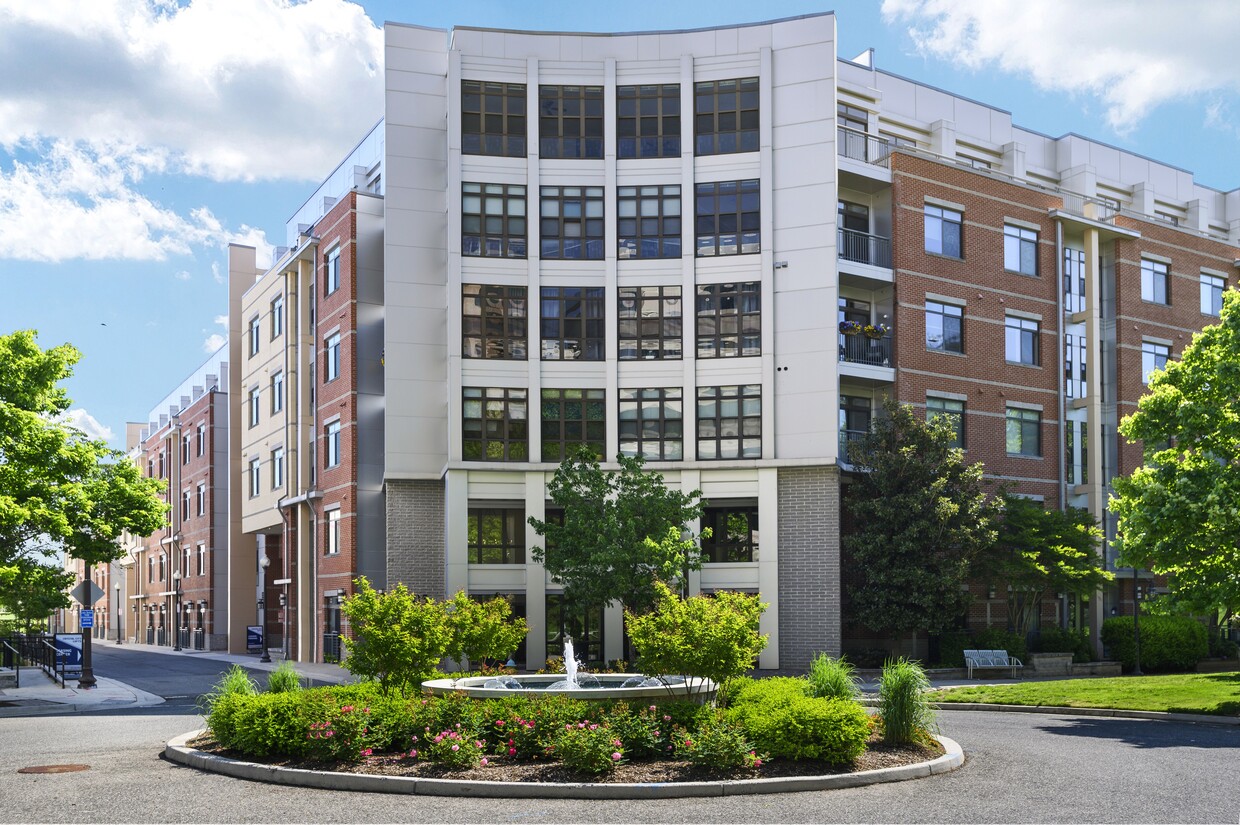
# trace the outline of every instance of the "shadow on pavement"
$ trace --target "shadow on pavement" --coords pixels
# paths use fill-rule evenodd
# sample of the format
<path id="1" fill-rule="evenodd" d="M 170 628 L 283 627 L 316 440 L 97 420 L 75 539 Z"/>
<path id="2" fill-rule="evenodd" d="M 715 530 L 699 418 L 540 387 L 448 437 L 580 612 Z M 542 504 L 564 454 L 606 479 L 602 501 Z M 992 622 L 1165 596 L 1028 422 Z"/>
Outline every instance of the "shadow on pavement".
<path id="1" fill-rule="evenodd" d="M 1063 720 L 1056 723 L 1038 725 L 1037 729 L 1049 734 L 1121 741 L 1140 749 L 1161 748 L 1220 748 L 1235 749 L 1240 746 L 1234 726 L 1214 726 L 1207 723 L 1181 723 L 1170 721 L 1083 717 Z"/>

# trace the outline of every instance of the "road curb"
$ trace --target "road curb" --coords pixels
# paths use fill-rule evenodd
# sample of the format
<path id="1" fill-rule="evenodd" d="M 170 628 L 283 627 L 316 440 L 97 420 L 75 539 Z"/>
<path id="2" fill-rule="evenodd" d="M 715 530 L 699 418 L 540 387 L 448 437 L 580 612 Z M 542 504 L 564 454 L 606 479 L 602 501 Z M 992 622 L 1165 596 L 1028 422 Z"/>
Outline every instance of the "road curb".
<path id="1" fill-rule="evenodd" d="M 953 739 L 935 736 L 946 752 L 930 762 L 847 774 L 812 777 L 793 777 L 705 782 L 607 784 L 585 783 L 517 783 L 397 777 L 294 769 L 230 759 L 196 750 L 186 743 L 205 732 L 199 729 L 167 741 L 164 754 L 170 761 L 198 769 L 248 780 L 322 789 L 443 796 L 499 798 L 625 799 L 640 800 L 765 794 L 825 790 L 915 779 L 954 771 L 964 764 L 964 752 Z"/>

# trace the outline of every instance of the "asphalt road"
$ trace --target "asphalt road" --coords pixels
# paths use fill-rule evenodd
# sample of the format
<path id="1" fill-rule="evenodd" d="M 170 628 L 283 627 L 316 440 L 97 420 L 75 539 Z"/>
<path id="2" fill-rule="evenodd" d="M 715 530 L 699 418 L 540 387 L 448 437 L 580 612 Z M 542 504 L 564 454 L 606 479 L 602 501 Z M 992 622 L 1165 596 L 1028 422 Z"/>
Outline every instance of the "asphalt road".
<path id="1" fill-rule="evenodd" d="M 603 822 L 1237 822 L 1240 817 L 1240 730 L 1234 727 L 1120 719 L 958 711 L 941 713 L 942 732 L 963 744 L 968 762 L 956 773 L 907 782 L 833 791 L 721 799 L 652 801 L 479 800 L 318 791 L 236 780 L 166 763 L 160 756 L 165 739 L 201 726 L 201 719 L 184 706 L 168 705 L 155 708 L 84 715 L 0 719 L 0 822 Z M 88 771 L 50 775 L 16 774 L 21 766 L 88 763 Z"/>
<path id="2" fill-rule="evenodd" d="M 95 675 L 115 679 L 145 691 L 165 698 L 168 703 L 193 706 L 200 695 L 209 691 L 229 665 L 220 661 L 192 655 L 172 655 L 142 651 L 129 647 L 96 643 L 92 647 L 92 664 Z M 260 670 L 246 669 L 262 686 L 266 683 L 267 673 Z"/>

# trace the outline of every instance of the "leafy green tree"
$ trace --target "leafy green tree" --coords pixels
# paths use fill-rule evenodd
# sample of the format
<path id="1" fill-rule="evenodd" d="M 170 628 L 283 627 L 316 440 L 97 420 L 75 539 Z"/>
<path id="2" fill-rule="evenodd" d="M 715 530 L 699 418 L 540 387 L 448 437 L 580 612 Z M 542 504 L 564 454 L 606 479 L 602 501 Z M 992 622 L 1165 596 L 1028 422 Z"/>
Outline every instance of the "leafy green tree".
<path id="1" fill-rule="evenodd" d="M 680 540 L 680 530 L 702 516 L 701 491 L 686 493 L 667 487 L 660 473 L 644 471 L 642 458 L 618 456 L 619 472 L 604 471 L 591 450 L 582 448 L 560 464 L 548 487 L 552 503 L 563 511 L 563 521 L 528 519 L 546 546 L 531 548 L 532 555 L 564 589 L 565 600 L 576 609 L 598 608 L 616 602 L 639 614 L 648 610 L 656 603 L 659 582 L 673 582 L 683 586 L 691 570 L 701 569 L 700 551 L 695 540 Z M 676 540 L 668 541 L 669 531 L 676 530 Z"/>
<path id="2" fill-rule="evenodd" d="M 971 563 L 995 541 L 995 507 L 982 488 L 982 464 L 966 464 L 962 451 L 952 446 L 955 434 L 946 419 L 923 421 L 909 407 L 888 400 L 871 433 L 850 445 L 849 457 L 858 474 L 846 500 L 858 529 L 843 540 L 861 580 L 849 593 L 852 618 L 876 631 L 897 634 L 920 630 L 938 633 L 955 626 L 967 607 L 968 594 L 964 588 L 971 571 Z"/>
<path id="3" fill-rule="evenodd" d="M 1141 566 L 1168 577 L 1173 594 L 1184 606 L 1221 612 L 1225 620 L 1240 611 L 1240 448 L 1240 291 L 1225 291 L 1220 321 L 1196 334 L 1179 359 L 1151 376 L 1147 394 L 1140 399 L 1136 412 L 1122 420 L 1118 430 L 1127 440 L 1144 443 L 1145 463 L 1127 476 L 1114 478 L 1110 507 L 1118 519 L 1117 547 L 1121 564 Z"/>
<path id="4" fill-rule="evenodd" d="M 164 524 L 167 507 L 159 497 L 162 481 L 142 477 L 137 467 L 103 441 L 90 438 L 62 420 L 71 403 L 61 383 L 69 377 L 81 353 L 68 344 L 42 351 L 32 330 L 0 335 L 0 476 L 0 568 L 15 566 L 18 561 L 63 550 L 90 565 L 120 559 L 122 532 L 146 537 Z"/>
<path id="5" fill-rule="evenodd" d="M 475 600 L 462 590 L 446 603 L 447 624 L 450 630 L 450 640 L 445 652 L 447 656 L 462 665 L 474 666 L 488 659 L 504 661 L 515 651 L 525 637 L 528 629 L 525 619 L 513 616 L 510 603 L 502 595 L 486 601 Z"/>
<path id="6" fill-rule="evenodd" d="M 1003 513 L 998 525 L 998 539 L 993 550 L 979 561 L 979 566 L 999 581 L 1011 587 L 1008 597 L 1008 626 L 1023 636 L 1032 630 L 1048 593 L 1070 592 L 1078 594 L 1091 593 L 1113 577 L 1104 567 L 1098 548 L 1103 534 L 1088 510 L 1070 506 L 1066 511 L 1045 508 L 1039 501 L 1006 495 L 1002 499 Z"/>
<path id="7" fill-rule="evenodd" d="M 31 558 L 21 557 L 8 567 L 0 570 L 0 609 L 12 614 L 16 625 L 29 634 L 35 625 L 44 621 L 57 609 L 70 606 L 66 592 L 74 583 L 74 575 L 60 568 L 43 564 Z"/>
<path id="8" fill-rule="evenodd" d="M 682 599 L 661 581 L 654 584 L 656 600 L 652 612 L 640 614 L 625 610 L 626 629 L 640 657 L 639 666 L 643 672 L 663 676 L 674 675 L 707 678 L 722 686 L 730 679 L 748 672 L 767 643 L 769 637 L 759 633 L 759 619 L 767 606 L 755 595 L 725 591 Z"/>
<path id="9" fill-rule="evenodd" d="M 451 631 L 443 604 L 430 598 L 416 599 L 402 583 L 384 593 L 376 591 L 365 576 L 355 580 L 356 594 L 343 600 L 341 611 L 350 621 L 354 636 L 341 637 L 348 655 L 342 665 L 353 674 L 378 681 L 384 692 L 398 691 L 404 696 L 412 686 L 415 690 L 423 680 L 431 678 L 451 642 Z"/>

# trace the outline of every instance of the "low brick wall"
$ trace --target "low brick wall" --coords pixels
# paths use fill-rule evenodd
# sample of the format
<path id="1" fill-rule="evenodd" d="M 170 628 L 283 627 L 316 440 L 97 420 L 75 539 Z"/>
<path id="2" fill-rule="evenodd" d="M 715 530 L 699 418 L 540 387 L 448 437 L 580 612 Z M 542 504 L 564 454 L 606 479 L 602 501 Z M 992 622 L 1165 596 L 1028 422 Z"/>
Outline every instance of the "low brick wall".
<path id="1" fill-rule="evenodd" d="M 1122 668 L 1120 662 L 1106 661 L 1084 663 L 1075 663 L 1071 665 L 1071 675 L 1075 677 L 1087 677 L 1091 676 L 1108 677 L 1116 677 L 1122 675 Z"/>

